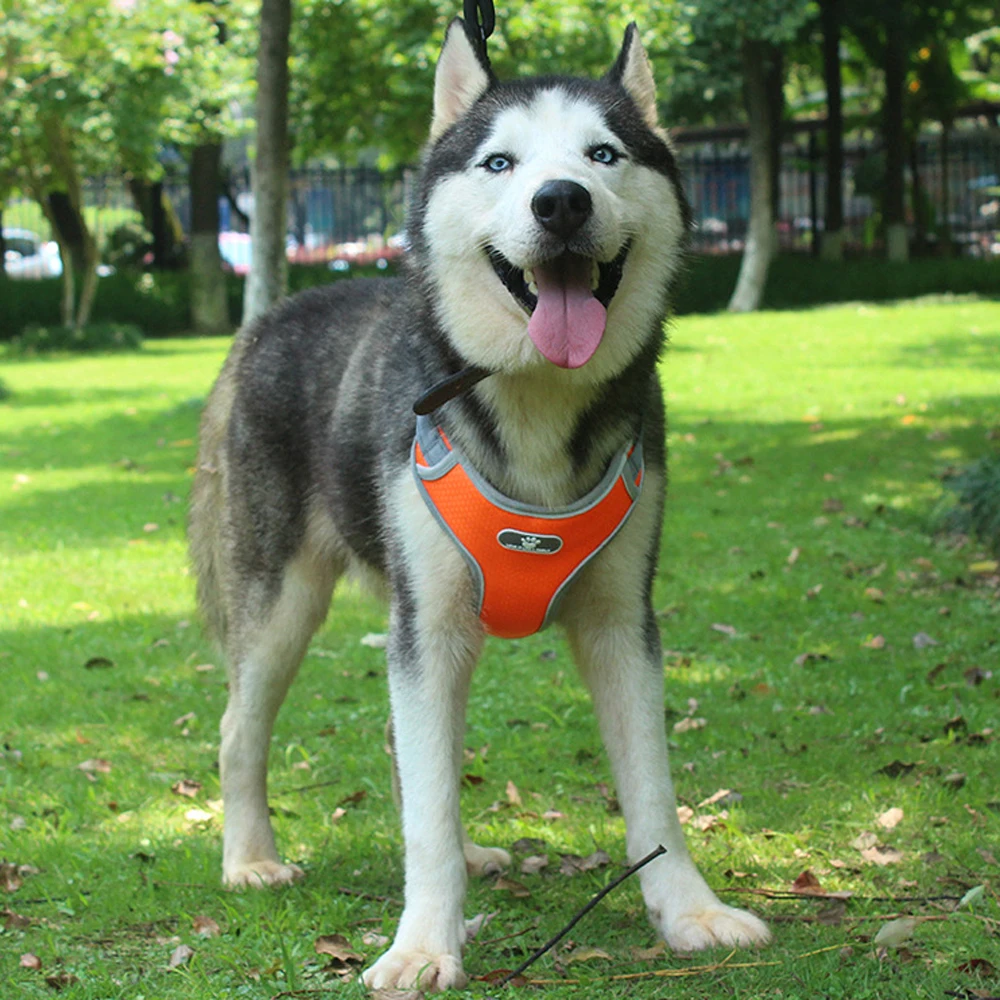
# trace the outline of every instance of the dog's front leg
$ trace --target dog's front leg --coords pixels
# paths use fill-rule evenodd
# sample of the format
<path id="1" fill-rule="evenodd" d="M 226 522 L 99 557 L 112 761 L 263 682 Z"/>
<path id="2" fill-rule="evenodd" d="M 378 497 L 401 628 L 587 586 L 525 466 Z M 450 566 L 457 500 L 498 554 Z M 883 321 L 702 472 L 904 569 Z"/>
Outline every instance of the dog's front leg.
<path id="1" fill-rule="evenodd" d="M 454 746 L 462 738 L 469 681 L 481 640 L 473 632 L 439 620 L 432 624 L 413 610 L 394 607 L 390 622 L 389 671 L 396 762 L 401 788 L 401 807 L 405 854 L 405 905 L 392 947 L 362 976 L 370 988 L 412 988 L 439 990 L 465 985 L 461 956 L 465 935 L 463 912 L 466 883 L 466 865 L 459 808 L 459 759 Z"/>

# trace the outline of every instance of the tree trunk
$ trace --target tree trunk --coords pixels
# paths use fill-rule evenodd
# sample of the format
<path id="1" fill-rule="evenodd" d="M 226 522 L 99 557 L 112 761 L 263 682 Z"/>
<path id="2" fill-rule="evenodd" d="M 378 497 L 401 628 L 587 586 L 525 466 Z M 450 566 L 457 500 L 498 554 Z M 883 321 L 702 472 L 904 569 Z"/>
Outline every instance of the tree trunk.
<path id="1" fill-rule="evenodd" d="M 288 157 L 288 67 L 290 18 L 290 0 L 261 0 L 260 39 L 257 68 L 257 147 L 252 176 L 253 206 L 251 221 L 252 262 L 244 293 L 243 323 L 249 322 L 285 294 L 287 286 L 287 261 L 285 253 Z"/>
<path id="2" fill-rule="evenodd" d="M 63 320 L 65 325 L 78 329 L 88 322 L 96 293 L 97 281 L 98 248 L 83 215 L 82 194 L 77 166 L 73 158 L 70 140 L 61 121 L 54 117 L 43 120 L 43 131 L 46 141 L 49 161 L 55 182 L 44 199 L 46 215 L 52 223 L 63 260 L 64 281 L 63 286 Z M 73 305 L 75 272 L 80 274 L 80 299 Z"/>
<path id="3" fill-rule="evenodd" d="M 925 194 L 919 160 L 919 134 L 914 134 L 908 143 L 912 189 L 911 199 L 913 216 L 913 236 L 912 240 L 914 253 L 919 256 L 926 253 L 928 240 L 928 199 Z"/>
<path id="4" fill-rule="evenodd" d="M 142 216 L 144 225 L 151 236 L 152 268 L 160 270 L 177 268 L 183 262 L 183 228 L 171 203 L 162 181 L 151 182 L 144 178 L 132 176 L 127 183 L 137 208 Z"/>
<path id="5" fill-rule="evenodd" d="M 887 255 L 890 260 L 905 261 L 909 257 L 905 212 L 905 167 L 906 145 L 904 118 L 904 93 L 907 59 L 902 5 L 896 3 L 886 23 L 886 40 L 884 65 L 886 94 L 883 109 L 883 137 L 886 159 L 886 173 L 883 212 Z"/>
<path id="6" fill-rule="evenodd" d="M 826 146 L 826 203 L 823 236 L 820 245 L 821 257 L 825 260 L 842 260 L 844 239 L 843 160 L 842 68 L 840 59 L 842 0 L 821 0 L 821 13 L 823 36 L 824 77 L 827 97 Z"/>
<path id="7" fill-rule="evenodd" d="M 728 307 L 730 311 L 753 311 L 759 307 L 766 283 L 769 266 L 775 251 L 774 207 L 772 199 L 771 124 L 768 102 L 767 67 L 771 46 L 764 42 L 743 41 L 744 90 L 749 127 L 751 208 L 747 239 L 737 283 Z"/>
<path id="8" fill-rule="evenodd" d="M 941 180 L 940 193 L 941 202 L 940 251 L 942 256 L 951 257 L 953 253 L 950 204 L 951 198 L 951 190 L 949 168 L 952 121 L 947 119 L 942 121 L 942 131 L 940 139 Z"/>
<path id="9" fill-rule="evenodd" d="M 189 266 L 191 285 L 191 309 L 194 331 L 200 334 L 209 335 L 226 333 L 230 329 L 225 275 L 219 250 L 219 215 L 221 143 L 203 143 L 192 150 L 189 178 L 191 202 L 191 228 Z"/>
<path id="10" fill-rule="evenodd" d="M 782 149 L 785 102 L 783 86 L 784 82 L 784 59 L 782 51 L 775 46 L 769 46 L 770 56 L 766 65 L 767 108 L 769 133 L 772 212 L 775 222 L 780 218 L 781 206 L 781 183 Z"/>

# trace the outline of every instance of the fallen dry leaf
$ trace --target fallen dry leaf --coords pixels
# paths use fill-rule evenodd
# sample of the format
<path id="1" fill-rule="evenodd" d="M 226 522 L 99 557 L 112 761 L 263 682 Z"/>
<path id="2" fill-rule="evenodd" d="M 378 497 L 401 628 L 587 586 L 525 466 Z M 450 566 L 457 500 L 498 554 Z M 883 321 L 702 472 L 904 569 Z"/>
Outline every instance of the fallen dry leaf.
<path id="1" fill-rule="evenodd" d="M 957 971 L 966 975 L 973 975 L 984 978 L 989 977 L 993 977 L 997 975 L 997 970 L 995 966 L 987 960 L 980 958 L 973 958 L 961 964 L 957 967 Z"/>
<path id="2" fill-rule="evenodd" d="M 174 783 L 171 787 L 171 791 L 175 794 L 190 798 L 195 798 L 202 789 L 202 784 L 196 780 L 184 778 Z"/>
<path id="3" fill-rule="evenodd" d="M 893 807 L 886 811 L 878 817 L 876 821 L 877 825 L 886 830 L 894 829 L 902 820 L 904 817 L 903 809 L 897 807 Z"/>
<path id="4" fill-rule="evenodd" d="M 212 814 L 203 810 L 194 808 L 186 811 L 183 818 L 193 823 L 201 823 L 211 821 L 213 818 Z"/>
<path id="5" fill-rule="evenodd" d="M 894 779 L 910 774 L 915 768 L 917 764 L 911 763 L 906 763 L 898 760 L 894 760 L 883 767 L 876 770 L 874 774 L 883 774 L 890 778 Z"/>
<path id="6" fill-rule="evenodd" d="M 112 769 L 111 763 L 104 759 L 97 758 L 86 760 L 77 765 L 78 769 L 84 772 L 110 773 Z"/>
<path id="7" fill-rule="evenodd" d="M 903 853 L 895 848 L 878 845 L 862 850 L 861 853 L 862 857 L 867 861 L 878 866 L 883 866 L 902 862 L 903 858 Z"/>
<path id="8" fill-rule="evenodd" d="M 880 650 L 884 648 L 886 644 L 885 637 L 879 634 L 872 637 L 861 644 L 866 648 Z"/>
<path id="9" fill-rule="evenodd" d="M 17 913 L 6 907 L 0 912 L 0 920 L 4 929 L 8 930 L 15 929 L 24 929 L 31 926 L 34 921 L 30 918 Z"/>
<path id="10" fill-rule="evenodd" d="M 878 947 L 898 948 L 912 937 L 918 922 L 915 917 L 903 917 L 888 922 L 882 926 L 872 942 Z"/>
<path id="11" fill-rule="evenodd" d="M 362 938 L 362 943 L 367 947 L 375 947 L 382 948 L 386 946 L 390 943 L 390 938 L 375 931 L 367 931 Z"/>
<path id="12" fill-rule="evenodd" d="M 662 940 L 649 948 L 644 948 L 632 947 L 630 950 L 632 959 L 636 961 L 648 961 L 662 957 L 666 951 L 666 943 Z"/>
<path id="13" fill-rule="evenodd" d="M 60 991 L 68 986 L 74 985 L 79 982 L 79 978 L 72 974 L 64 972 L 60 972 L 46 977 L 45 981 L 48 986 L 54 990 Z"/>
<path id="14" fill-rule="evenodd" d="M 864 596 L 875 603 L 885 603 L 885 596 L 884 591 L 879 588 L 873 587 L 867 587 L 864 592 Z"/>
<path id="15" fill-rule="evenodd" d="M 690 821 L 690 825 L 701 832 L 708 832 L 714 829 L 725 827 L 725 821 L 729 815 L 727 810 L 723 810 L 717 815 L 709 815 L 697 816 Z"/>
<path id="16" fill-rule="evenodd" d="M 736 628 L 731 625 L 720 623 L 712 623 L 711 628 L 716 631 L 724 634 L 730 637 L 735 637 L 738 633 Z"/>
<path id="17" fill-rule="evenodd" d="M 721 789 L 708 798 L 698 803 L 697 809 L 705 808 L 713 805 L 720 804 L 727 806 L 742 801 L 744 796 L 741 793 L 733 791 L 728 789 Z"/>
<path id="18" fill-rule="evenodd" d="M 851 846 L 860 851 L 865 850 L 876 845 L 878 841 L 877 835 L 871 832 L 866 831 L 861 833 L 851 842 Z"/>
<path id="19" fill-rule="evenodd" d="M 209 938 L 219 936 L 220 932 L 220 927 L 216 921 L 210 917 L 202 915 L 198 915 L 193 918 L 193 930 L 196 935 Z"/>
<path id="20" fill-rule="evenodd" d="M 184 944 L 177 946 L 170 956 L 167 967 L 171 969 L 177 968 L 188 963 L 195 953 L 194 949 Z"/>
<path id="21" fill-rule="evenodd" d="M 382 649 L 386 647 L 388 639 L 387 634 L 379 633 L 367 633 L 359 642 L 364 646 L 376 649 Z"/>
<path id="22" fill-rule="evenodd" d="M 922 649 L 939 645 L 939 642 L 931 637 L 928 633 L 921 631 L 914 635 L 912 640 L 913 644 L 916 649 Z"/>
<path id="23" fill-rule="evenodd" d="M 195 711 L 189 711 L 173 721 L 173 725 L 176 727 L 182 727 L 197 718 Z"/>
<path id="24" fill-rule="evenodd" d="M 466 942 L 474 940 L 491 921 L 498 915 L 499 911 L 494 911 L 490 913 L 480 913 L 469 919 L 465 920 Z"/>
<path id="25" fill-rule="evenodd" d="M 338 806 L 345 807 L 349 805 L 356 805 L 365 799 L 367 794 L 366 790 L 361 789 L 345 797 L 337 803 Z"/>
<path id="26" fill-rule="evenodd" d="M 522 860 L 519 871 L 523 874 L 537 874 L 548 866 L 549 860 L 547 855 L 532 855 Z"/>
<path id="27" fill-rule="evenodd" d="M 515 898 L 525 898 L 531 896 L 531 890 L 521 882 L 502 876 L 497 880 L 492 887 L 493 891 L 505 891 Z"/>
<path id="28" fill-rule="evenodd" d="M 561 855 L 560 873 L 567 876 L 572 876 L 606 866 L 611 860 L 608 854 L 602 850 L 598 850 L 586 857 L 570 854 Z"/>
<path id="29" fill-rule="evenodd" d="M 314 947 L 317 954 L 329 956 L 332 960 L 346 965 L 353 964 L 361 964 L 364 960 L 364 956 L 353 951 L 347 938 L 340 934 L 322 935 L 314 941 Z"/>
<path id="30" fill-rule="evenodd" d="M 685 717 L 673 725 L 673 732 L 680 734 L 704 728 L 707 724 L 707 720 L 703 718 L 699 718 Z"/>
<path id="31" fill-rule="evenodd" d="M 522 801 L 521 796 L 517 787 L 512 780 L 508 780 L 506 784 L 505 793 L 508 801 L 510 805 L 517 807 L 522 806 Z"/>
<path id="32" fill-rule="evenodd" d="M 694 810 L 690 807 L 685 805 L 677 807 L 678 819 L 681 825 L 689 824 L 694 817 Z"/>
<path id="33" fill-rule="evenodd" d="M 823 893 L 822 885 L 817 877 L 810 869 L 805 869 L 793 882 L 791 888 L 793 892 L 808 895 L 820 894 Z"/>
<path id="34" fill-rule="evenodd" d="M 0 882 L 6 892 L 13 893 L 19 890 L 23 883 L 23 878 L 18 865 L 5 862 L 0 862 Z"/>
<path id="35" fill-rule="evenodd" d="M 594 947 L 580 946 L 569 953 L 560 956 L 562 961 L 566 964 L 570 964 L 598 960 L 613 961 L 612 956 L 602 949 Z"/>
<path id="36" fill-rule="evenodd" d="M 21 955 L 19 965 L 23 968 L 37 971 L 42 969 L 42 963 L 40 958 L 36 954 L 28 952 Z"/>

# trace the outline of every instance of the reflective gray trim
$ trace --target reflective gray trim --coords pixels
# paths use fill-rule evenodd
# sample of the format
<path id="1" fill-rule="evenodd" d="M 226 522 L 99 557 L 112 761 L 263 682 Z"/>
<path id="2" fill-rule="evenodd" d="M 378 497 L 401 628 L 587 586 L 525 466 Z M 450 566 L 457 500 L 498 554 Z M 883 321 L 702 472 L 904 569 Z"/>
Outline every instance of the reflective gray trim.
<path id="1" fill-rule="evenodd" d="M 422 480 L 424 469 L 416 462 L 416 452 L 417 438 L 415 437 L 411 450 L 410 463 L 418 489 L 427 507 L 438 523 L 455 544 L 464 558 L 469 568 L 472 579 L 475 602 L 475 611 L 477 616 L 481 613 L 485 590 L 485 585 L 483 572 L 478 562 L 466 548 L 441 515 L 429 494 Z M 434 468 L 434 474 L 425 478 L 437 478 L 454 465 L 452 460 L 444 469 Z M 418 416 L 418 423 L 424 418 Z M 420 448 L 424 450 L 423 441 Z"/>
<path id="2" fill-rule="evenodd" d="M 585 566 L 602 551 L 605 546 L 614 538 L 634 511 L 644 477 L 640 482 L 640 488 L 635 488 L 634 475 L 631 481 L 626 480 L 625 484 L 633 498 L 632 502 L 617 525 L 602 543 L 574 569 L 558 588 L 550 601 L 544 618 L 539 630 L 543 630 L 549 626 L 557 615 L 560 604 L 568 588 L 576 579 Z M 641 461 L 641 453 L 637 445 L 636 451 L 639 453 Z"/>
<path id="3" fill-rule="evenodd" d="M 450 449 L 444 444 L 439 431 L 428 416 L 417 416 L 416 440 L 419 444 L 429 467 L 418 466 L 414 459 L 413 464 L 419 478 L 431 480 L 439 478 L 457 464 L 461 464 L 478 491 L 488 500 L 500 509 L 512 513 L 547 519 L 559 519 L 583 513 L 599 504 L 612 489 L 620 475 L 624 475 L 624 485 L 634 501 L 640 492 L 634 481 L 643 464 L 641 433 L 638 439 L 623 446 L 610 462 L 605 474 L 596 486 L 577 501 L 559 508 L 551 508 L 525 503 L 505 496 L 484 479 L 455 446 Z"/>
<path id="4" fill-rule="evenodd" d="M 610 534 L 565 579 L 551 598 L 539 631 L 548 627 L 554 619 L 567 590 L 583 569 L 617 534 L 633 512 L 645 481 L 641 430 L 636 442 L 625 445 L 614 457 L 601 481 L 581 499 L 569 505 L 555 509 L 528 504 L 506 497 L 480 476 L 470 464 L 461 462 L 466 473 L 479 491 L 494 505 L 507 512 L 542 518 L 557 519 L 582 514 L 600 503 L 613 488 L 620 475 L 632 502 Z M 457 448 L 445 445 L 440 432 L 428 416 L 418 416 L 416 433 L 411 451 L 411 465 L 418 488 L 429 510 L 458 548 L 469 566 L 474 589 L 477 615 L 481 613 L 485 590 L 484 574 L 478 562 L 462 543 L 441 515 L 424 485 L 424 480 L 436 480 L 460 463 L 462 456 Z M 429 466 L 420 466 L 416 460 L 416 447 L 418 443 Z M 635 481 L 641 471 L 642 475 L 638 487 Z"/>

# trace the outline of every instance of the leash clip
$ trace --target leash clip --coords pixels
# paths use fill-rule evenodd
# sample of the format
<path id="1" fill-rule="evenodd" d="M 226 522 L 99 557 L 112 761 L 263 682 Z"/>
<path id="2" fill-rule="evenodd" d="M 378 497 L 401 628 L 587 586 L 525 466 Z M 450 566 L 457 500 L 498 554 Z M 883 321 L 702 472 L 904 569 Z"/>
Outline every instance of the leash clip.
<path id="1" fill-rule="evenodd" d="M 486 57 L 486 41 L 493 32 L 495 27 L 495 12 L 493 0 L 463 0 L 464 19 L 470 31 L 477 39 L 482 55 Z"/>

